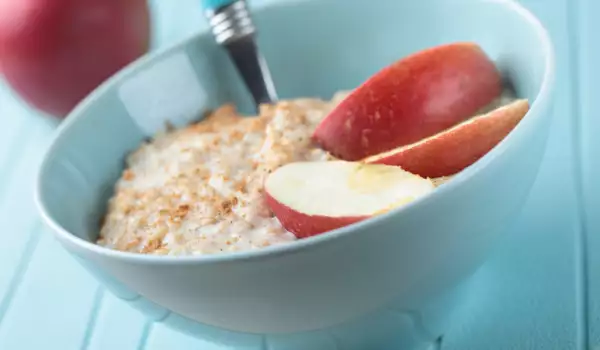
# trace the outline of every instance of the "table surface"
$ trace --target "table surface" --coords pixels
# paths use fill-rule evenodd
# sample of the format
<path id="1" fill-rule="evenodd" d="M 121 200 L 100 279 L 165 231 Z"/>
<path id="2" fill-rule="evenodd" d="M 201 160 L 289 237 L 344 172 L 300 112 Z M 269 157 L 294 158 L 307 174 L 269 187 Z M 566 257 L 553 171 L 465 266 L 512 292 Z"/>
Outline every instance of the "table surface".
<path id="1" fill-rule="evenodd" d="M 541 171 L 521 217 L 509 231 L 504 242 L 474 277 L 474 291 L 443 340 L 442 350 L 517 349 L 600 349 L 600 216 L 593 215 L 600 205 L 600 165 L 600 158 L 593 152 L 600 149 L 600 137 L 595 137 L 594 129 L 600 130 L 600 99 L 595 96 L 592 84 L 600 78 L 600 42 L 594 42 L 594 32 L 600 29 L 592 18 L 600 12 L 600 0 L 523 0 L 524 4 L 536 13 L 551 31 L 558 55 L 558 88 L 553 129 Z M 108 293 L 63 250 L 40 221 L 32 200 L 33 181 L 39 161 L 55 129 L 55 124 L 30 110 L 0 82 L 0 228 L 0 297 L 0 349 L 12 350 L 45 349 L 73 350 L 78 349 L 214 349 L 201 341 L 145 320 L 142 315 Z M 197 0 L 151 1 L 156 26 L 154 47 L 161 47 L 189 35 L 205 25 Z"/>

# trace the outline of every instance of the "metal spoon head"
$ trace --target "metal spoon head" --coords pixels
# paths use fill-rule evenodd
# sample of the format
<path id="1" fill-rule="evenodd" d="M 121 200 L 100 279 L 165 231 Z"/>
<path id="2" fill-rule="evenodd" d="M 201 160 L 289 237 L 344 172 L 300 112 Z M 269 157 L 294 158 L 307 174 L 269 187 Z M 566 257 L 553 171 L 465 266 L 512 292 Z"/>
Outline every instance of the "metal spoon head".
<path id="1" fill-rule="evenodd" d="M 264 58 L 260 53 L 252 37 L 248 37 L 231 43 L 225 46 L 240 75 L 241 75 L 257 106 L 263 103 L 272 103 L 278 100 L 269 69 Z"/>

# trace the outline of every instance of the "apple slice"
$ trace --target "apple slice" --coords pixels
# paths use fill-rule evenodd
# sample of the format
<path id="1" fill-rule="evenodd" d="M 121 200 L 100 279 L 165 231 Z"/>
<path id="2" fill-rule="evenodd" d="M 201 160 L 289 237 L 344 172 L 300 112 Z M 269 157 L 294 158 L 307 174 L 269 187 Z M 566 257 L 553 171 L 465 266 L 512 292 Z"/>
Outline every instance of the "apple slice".
<path id="1" fill-rule="evenodd" d="M 527 100 L 521 99 L 482 115 L 471 119 L 436 135 L 422 140 L 416 143 L 364 159 L 365 162 L 400 166 L 405 170 L 424 177 L 439 177 L 453 175 L 467 167 L 479 159 L 499 143 L 516 126 L 529 110 L 529 104 Z"/>
<path id="2" fill-rule="evenodd" d="M 282 166 L 269 175 L 265 182 L 266 202 L 285 229 L 293 233 L 299 238 L 308 237 L 349 225 L 404 205 L 431 192 L 435 188 L 431 181 L 412 174 L 396 166 L 340 161 L 328 162 L 297 162 Z"/>
<path id="3" fill-rule="evenodd" d="M 453 43 L 432 48 L 416 53 L 398 61 L 378 72 L 356 89 L 335 108 L 328 115 L 316 128 L 313 138 L 323 148 L 338 158 L 350 161 L 358 160 L 402 146 L 413 143 L 449 128 L 475 115 L 501 95 L 502 87 L 501 76 L 495 65 L 486 55 L 479 46 L 473 43 Z"/>

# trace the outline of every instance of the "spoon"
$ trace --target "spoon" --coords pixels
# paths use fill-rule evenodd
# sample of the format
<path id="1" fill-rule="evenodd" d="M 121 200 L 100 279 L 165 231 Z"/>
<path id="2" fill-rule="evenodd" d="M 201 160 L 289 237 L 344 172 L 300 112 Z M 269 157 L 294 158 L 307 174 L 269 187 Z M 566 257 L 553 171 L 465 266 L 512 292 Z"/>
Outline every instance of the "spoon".
<path id="1" fill-rule="evenodd" d="M 225 48 L 250 92 L 257 107 L 263 103 L 271 103 L 278 100 L 273 82 L 265 60 L 261 54 L 255 40 L 256 30 L 245 0 L 202 0 L 202 5 L 216 41 L 221 46 Z"/>

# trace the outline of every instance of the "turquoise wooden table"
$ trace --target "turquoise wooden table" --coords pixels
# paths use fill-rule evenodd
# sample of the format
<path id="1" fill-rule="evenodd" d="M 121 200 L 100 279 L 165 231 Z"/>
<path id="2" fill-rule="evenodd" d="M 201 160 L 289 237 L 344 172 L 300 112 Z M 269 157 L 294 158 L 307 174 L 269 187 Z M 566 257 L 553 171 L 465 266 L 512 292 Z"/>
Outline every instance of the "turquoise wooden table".
<path id="1" fill-rule="evenodd" d="M 507 233 L 507 238 L 475 276 L 471 295 L 443 340 L 441 348 L 446 350 L 569 349 L 600 349 L 600 218 L 597 214 L 600 208 L 600 136 L 600 100 L 595 83 L 600 81 L 600 43 L 593 33 L 599 31 L 600 2 L 596 0 L 523 0 L 524 4 L 534 11 L 550 29 L 558 55 L 558 89 L 553 130 L 540 174 L 527 205 L 518 221 Z M 145 320 L 139 313 L 109 294 L 63 251 L 41 224 L 33 204 L 32 193 L 35 170 L 56 125 L 28 109 L 4 85 L 0 85 L 0 225 L 0 316 L 0 350 L 57 349 L 61 350 L 140 349 L 211 349 L 210 345 Z M 160 47 L 186 36 L 205 25 L 197 0 L 157 1 L 152 2 L 156 26 L 154 47 Z M 256 0 L 253 5 L 267 2 Z"/>

